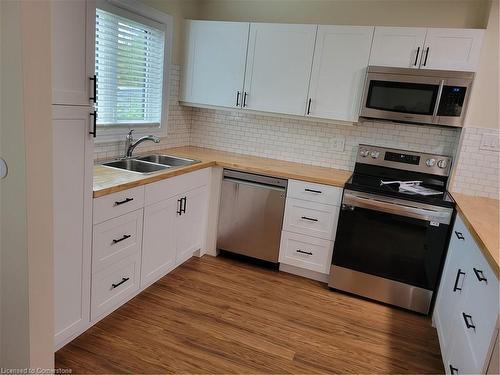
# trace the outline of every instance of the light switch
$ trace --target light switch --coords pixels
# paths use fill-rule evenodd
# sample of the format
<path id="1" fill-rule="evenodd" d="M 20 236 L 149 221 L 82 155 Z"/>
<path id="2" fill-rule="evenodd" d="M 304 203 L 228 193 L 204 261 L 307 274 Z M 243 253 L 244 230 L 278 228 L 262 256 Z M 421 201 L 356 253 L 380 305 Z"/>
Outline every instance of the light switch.
<path id="1" fill-rule="evenodd" d="M 484 133 L 482 137 L 480 147 L 481 150 L 494 151 L 499 152 L 500 150 L 500 136 L 497 134 L 492 134 Z"/>
<path id="2" fill-rule="evenodd" d="M 345 138 L 343 137 L 335 137 L 337 138 L 332 138 L 330 141 L 330 147 L 332 151 L 341 152 L 343 152 L 345 147 Z"/>

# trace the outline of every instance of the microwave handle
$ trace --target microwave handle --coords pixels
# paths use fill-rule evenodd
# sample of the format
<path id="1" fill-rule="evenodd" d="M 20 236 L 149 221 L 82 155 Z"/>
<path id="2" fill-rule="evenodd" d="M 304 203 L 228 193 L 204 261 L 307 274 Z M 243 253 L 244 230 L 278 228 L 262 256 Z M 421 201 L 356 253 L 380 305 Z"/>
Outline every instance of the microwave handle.
<path id="1" fill-rule="evenodd" d="M 444 85 L 445 81 L 446 80 L 441 80 L 440 83 L 438 90 L 438 92 L 434 109 L 433 113 L 433 117 L 436 117 L 438 112 L 440 102 Z"/>

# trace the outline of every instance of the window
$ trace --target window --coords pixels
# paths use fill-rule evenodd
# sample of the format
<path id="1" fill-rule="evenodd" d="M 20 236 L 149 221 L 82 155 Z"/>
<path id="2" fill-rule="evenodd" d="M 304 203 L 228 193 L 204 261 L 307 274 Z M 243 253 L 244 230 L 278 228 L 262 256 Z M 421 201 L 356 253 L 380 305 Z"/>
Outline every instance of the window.
<path id="1" fill-rule="evenodd" d="M 119 8 L 104 3 L 96 9 L 95 46 L 95 70 L 98 82 L 97 91 L 97 124 L 108 129 L 140 127 L 161 127 L 163 118 L 166 99 L 164 100 L 166 74 L 165 63 L 166 25 L 151 20 Z"/>

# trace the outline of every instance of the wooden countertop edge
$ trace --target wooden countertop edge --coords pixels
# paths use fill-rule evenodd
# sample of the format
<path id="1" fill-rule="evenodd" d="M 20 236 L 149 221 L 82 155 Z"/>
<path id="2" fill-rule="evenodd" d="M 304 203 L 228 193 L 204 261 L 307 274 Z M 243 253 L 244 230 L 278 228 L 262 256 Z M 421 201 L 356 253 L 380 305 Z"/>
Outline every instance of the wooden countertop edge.
<path id="1" fill-rule="evenodd" d="M 493 257 L 492 252 L 494 249 L 490 250 L 474 226 L 470 221 L 468 215 L 460 206 L 459 202 L 456 202 L 456 207 L 458 212 L 463 219 L 464 223 L 469 231 L 471 233 L 482 252 L 488 263 L 491 267 L 495 273 L 497 278 L 500 279 L 500 266 L 496 259 Z"/>

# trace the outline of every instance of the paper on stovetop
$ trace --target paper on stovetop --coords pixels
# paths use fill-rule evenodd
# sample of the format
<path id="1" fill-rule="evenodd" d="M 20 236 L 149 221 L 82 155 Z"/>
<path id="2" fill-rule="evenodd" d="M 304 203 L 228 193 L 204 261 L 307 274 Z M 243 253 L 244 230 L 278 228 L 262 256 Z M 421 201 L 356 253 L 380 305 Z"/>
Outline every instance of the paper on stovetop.
<path id="1" fill-rule="evenodd" d="M 381 181 L 381 185 L 399 184 L 399 191 L 402 192 L 411 193 L 426 196 L 435 195 L 439 195 L 443 193 L 426 187 L 421 186 L 422 181 Z"/>

